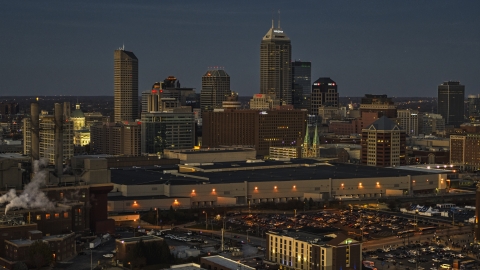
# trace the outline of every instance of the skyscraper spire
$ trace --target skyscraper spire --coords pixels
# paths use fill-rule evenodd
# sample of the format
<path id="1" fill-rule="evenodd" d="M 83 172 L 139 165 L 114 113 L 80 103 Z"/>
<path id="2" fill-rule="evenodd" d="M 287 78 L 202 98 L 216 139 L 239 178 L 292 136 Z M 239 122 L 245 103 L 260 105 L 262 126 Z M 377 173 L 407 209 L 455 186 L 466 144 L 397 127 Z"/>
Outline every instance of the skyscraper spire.
<path id="1" fill-rule="evenodd" d="M 318 130 L 317 125 L 315 125 L 315 131 L 313 141 L 313 146 L 315 147 L 319 145 L 319 141 Z"/>
<path id="2" fill-rule="evenodd" d="M 272 8 L 272 27 L 271 27 L 273 30 L 274 26 L 274 11 Z"/>
<path id="3" fill-rule="evenodd" d="M 278 10 L 278 28 L 280 29 L 281 28 L 280 25 L 280 10 Z"/>
<path id="4" fill-rule="evenodd" d="M 307 123 L 306 131 L 304 139 L 304 147 L 307 147 L 308 148 L 310 144 L 309 134 L 309 130 L 308 125 Z"/>

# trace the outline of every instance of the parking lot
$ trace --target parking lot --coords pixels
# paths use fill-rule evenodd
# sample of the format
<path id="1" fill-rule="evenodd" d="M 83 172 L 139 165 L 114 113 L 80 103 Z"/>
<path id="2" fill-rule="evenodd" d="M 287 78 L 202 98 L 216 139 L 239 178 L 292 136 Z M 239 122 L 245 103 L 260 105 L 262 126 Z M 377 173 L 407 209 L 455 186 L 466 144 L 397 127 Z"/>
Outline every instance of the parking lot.
<path id="1" fill-rule="evenodd" d="M 258 237 L 264 236 L 264 232 L 271 230 L 300 229 L 319 233 L 326 232 L 344 231 L 355 237 L 360 238 L 363 233 L 363 240 L 370 240 L 396 236 L 399 232 L 407 230 L 417 230 L 423 227 L 433 227 L 442 228 L 447 225 L 439 221 L 423 217 L 416 217 L 402 214 L 394 215 L 380 211 L 366 210 L 326 210 L 322 211 L 305 213 L 265 214 L 260 213 L 254 214 L 245 214 L 235 213 L 228 216 L 226 220 L 226 228 L 228 232 L 246 234 L 247 232 Z M 223 220 L 208 222 L 216 222 L 220 227 Z"/>
<path id="2" fill-rule="evenodd" d="M 429 269 L 450 268 L 453 266 L 454 260 L 458 260 L 459 262 L 463 262 L 471 260 L 464 251 L 463 253 L 440 244 L 440 245 L 432 244 L 429 242 L 424 242 L 422 243 L 418 243 L 395 247 L 396 246 L 387 246 L 381 249 L 369 250 L 363 251 L 365 260 L 374 262 L 376 268 L 381 269 L 395 268 L 400 269 L 423 269 Z M 473 265 L 477 265 L 476 261 Z"/>

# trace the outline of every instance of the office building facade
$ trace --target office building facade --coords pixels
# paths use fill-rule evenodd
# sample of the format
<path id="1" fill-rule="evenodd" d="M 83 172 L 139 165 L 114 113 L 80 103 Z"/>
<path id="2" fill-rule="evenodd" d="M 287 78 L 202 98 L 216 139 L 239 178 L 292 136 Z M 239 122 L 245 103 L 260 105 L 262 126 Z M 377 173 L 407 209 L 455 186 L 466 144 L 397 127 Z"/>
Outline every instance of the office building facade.
<path id="1" fill-rule="evenodd" d="M 397 118 L 397 108 L 394 104 L 393 100 L 386 95 L 379 95 L 367 94 L 361 99 L 360 110 L 362 117 L 364 112 L 377 112 L 381 116 L 385 116 L 389 118 Z"/>
<path id="2" fill-rule="evenodd" d="M 480 169 L 480 134 L 476 133 L 477 134 L 453 135 L 450 136 L 450 163 L 454 165 L 462 168 L 469 171 L 475 171 Z"/>
<path id="3" fill-rule="evenodd" d="M 415 110 L 405 109 L 407 110 L 397 110 L 397 117 L 400 123 L 400 125 L 405 131 L 407 135 L 412 136 L 418 136 L 419 132 L 419 112 Z"/>
<path id="4" fill-rule="evenodd" d="M 321 107 L 334 107 L 338 108 L 339 104 L 339 95 L 337 91 L 337 86 L 336 82 L 331 79 L 327 77 L 321 77 L 314 82 L 312 86 L 311 97 L 311 105 L 310 114 L 315 115 L 319 115 L 318 109 Z"/>
<path id="5" fill-rule="evenodd" d="M 238 145 L 253 147 L 257 150 L 257 155 L 269 155 L 269 147 L 281 147 L 300 146 L 305 135 L 307 111 L 280 109 L 278 110 L 268 110 L 260 112 L 256 110 L 228 110 L 203 113 L 203 147 L 212 147 Z"/>
<path id="6" fill-rule="evenodd" d="M 195 142 L 195 120 L 194 113 L 183 108 L 179 108 L 168 112 L 151 112 L 142 114 L 141 132 L 142 136 L 141 143 L 141 152 L 148 154 L 163 154 L 164 149 L 193 149 Z"/>
<path id="7" fill-rule="evenodd" d="M 442 115 L 445 120 L 445 125 L 451 125 L 457 127 L 461 125 L 465 120 L 464 114 L 465 86 L 460 84 L 460 82 L 456 81 L 447 81 L 442 84 L 438 86 L 438 114 Z"/>
<path id="8" fill-rule="evenodd" d="M 468 95 L 468 116 L 470 121 L 473 121 L 479 118 L 480 116 L 480 95 Z"/>
<path id="9" fill-rule="evenodd" d="M 256 94 L 251 98 L 249 103 L 250 109 L 257 110 L 270 110 L 280 105 L 280 104 L 279 100 L 277 100 L 275 95 L 271 94 Z"/>
<path id="10" fill-rule="evenodd" d="M 200 95 L 200 105 L 203 111 L 207 110 L 211 110 L 222 107 L 222 102 L 227 100 L 228 97 L 231 96 L 230 81 L 230 76 L 222 69 L 213 69 L 207 71 L 202 77 L 202 87 Z"/>
<path id="11" fill-rule="evenodd" d="M 301 109 L 305 108 L 308 109 L 306 106 L 306 98 L 303 98 L 310 94 L 312 85 L 311 80 L 311 62 L 295 61 L 292 64 L 292 103 L 295 109 Z"/>
<path id="12" fill-rule="evenodd" d="M 126 51 L 123 49 L 114 50 L 114 122 L 132 121 L 138 118 L 138 60 L 133 52 Z"/>
<path id="13" fill-rule="evenodd" d="M 264 36 L 261 42 L 260 51 L 260 94 L 274 94 L 282 105 L 292 104 L 292 89 L 291 66 L 291 42 L 289 38 L 280 27 L 280 22 L 277 28 L 275 28 L 272 20 L 272 26 L 268 32 Z"/>

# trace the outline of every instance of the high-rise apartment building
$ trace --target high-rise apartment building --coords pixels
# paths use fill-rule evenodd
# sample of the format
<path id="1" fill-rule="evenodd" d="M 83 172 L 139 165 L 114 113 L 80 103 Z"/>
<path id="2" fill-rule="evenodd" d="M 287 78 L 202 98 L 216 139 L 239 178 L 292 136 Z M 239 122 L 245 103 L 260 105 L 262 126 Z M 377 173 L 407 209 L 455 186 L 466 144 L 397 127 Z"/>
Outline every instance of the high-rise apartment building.
<path id="1" fill-rule="evenodd" d="M 91 148 L 94 153 L 101 154 L 135 156 L 140 156 L 141 142 L 141 128 L 140 123 L 134 122 L 132 123 L 107 123 L 92 125 L 90 129 L 91 131 Z"/>
<path id="2" fill-rule="evenodd" d="M 55 160 L 55 156 L 58 149 L 57 146 L 60 145 L 56 142 L 55 129 L 56 131 L 55 119 L 54 115 L 44 114 L 39 115 L 39 157 L 48 159 L 50 164 L 54 164 Z M 63 151 L 63 155 L 62 160 L 70 159 L 74 154 L 74 128 L 73 121 L 70 120 L 70 109 L 67 102 L 64 106 L 65 110 L 62 116 L 64 120 L 61 129 L 62 142 L 61 144 Z M 30 155 L 32 148 L 32 132 L 31 119 L 28 117 L 23 118 L 24 155 Z"/>
<path id="3" fill-rule="evenodd" d="M 407 135 L 412 136 L 418 136 L 419 132 L 419 112 L 415 110 L 407 109 L 403 110 L 397 110 L 397 117 L 400 123 L 400 125 L 405 131 Z"/>
<path id="4" fill-rule="evenodd" d="M 302 110 L 284 109 L 279 109 L 275 110 L 268 110 L 260 112 L 257 110 L 229 110 L 209 112 L 203 112 L 202 116 L 203 118 L 203 146 L 208 147 L 212 147 L 238 145 L 255 147 L 258 155 L 268 155 L 270 147 L 301 146 L 305 133 L 307 112 Z M 291 105 L 279 107 L 291 107 Z"/>
<path id="5" fill-rule="evenodd" d="M 321 77 L 314 82 L 312 87 L 311 96 L 311 109 L 310 114 L 314 115 L 318 115 L 318 109 L 321 107 L 333 107 L 338 108 L 339 104 L 339 95 L 337 91 L 337 86 L 336 82 L 331 79 L 327 77 Z"/>
<path id="6" fill-rule="evenodd" d="M 304 108 L 307 109 L 306 104 L 307 99 L 305 97 L 311 93 L 311 86 L 312 88 L 311 79 L 311 62 L 295 61 L 292 64 L 292 103 L 296 109 L 300 109 Z"/>
<path id="7" fill-rule="evenodd" d="M 278 27 L 275 28 L 272 20 L 272 26 L 262 39 L 260 49 L 260 94 L 275 94 L 276 97 L 282 105 L 291 104 L 292 100 L 291 54 L 291 42 L 289 38 L 280 27 L 280 22 L 278 22 Z"/>
<path id="8" fill-rule="evenodd" d="M 365 129 L 362 130 L 361 155 L 361 163 L 370 166 L 390 167 L 395 166 L 405 165 L 406 142 L 405 133 L 402 129 L 391 120 L 385 116 L 383 116 Z"/>
<path id="9" fill-rule="evenodd" d="M 460 84 L 460 82 L 456 81 L 447 81 L 442 84 L 438 86 L 438 114 L 442 115 L 445 120 L 445 125 L 452 125 L 456 127 L 460 126 L 465 120 L 464 106 L 465 92 L 465 86 Z"/>
<path id="10" fill-rule="evenodd" d="M 133 53 L 122 48 L 114 51 L 114 122 L 132 121 L 138 118 L 138 59 Z"/>
<path id="11" fill-rule="evenodd" d="M 230 81 L 230 76 L 222 69 L 211 69 L 206 72 L 202 77 L 202 87 L 200 95 L 200 105 L 203 111 L 207 110 L 211 110 L 222 107 L 222 102 L 227 100 L 228 97 L 231 96 Z"/>

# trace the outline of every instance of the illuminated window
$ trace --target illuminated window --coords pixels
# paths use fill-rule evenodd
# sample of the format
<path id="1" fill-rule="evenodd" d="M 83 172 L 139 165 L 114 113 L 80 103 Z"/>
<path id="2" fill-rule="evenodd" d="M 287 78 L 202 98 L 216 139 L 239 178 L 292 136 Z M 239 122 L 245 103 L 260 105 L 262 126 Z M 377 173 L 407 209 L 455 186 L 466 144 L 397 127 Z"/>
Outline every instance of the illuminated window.
<path id="1" fill-rule="evenodd" d="M 60 214 L 59 213 L 55 213 L 54 216 L 55 218 L 59 218 Z"/>
<path id="2" fill-rule="evenodd" d="M 68 212 L 64 212 L 63 214 L 64 218 L 68 218 L 69 214 L 68 216 Z"/>
<path id="3" fill-rule="evenodd" d="M 50 216 L 50 214 L 46 214 L 46 218 L 47 220 L 50 219 L 51 214 Z"/>
<path id="4" fill-rule="evenodd" d="M 36 215 L 36 220 L 41 220 L 41 215 Z"/>

